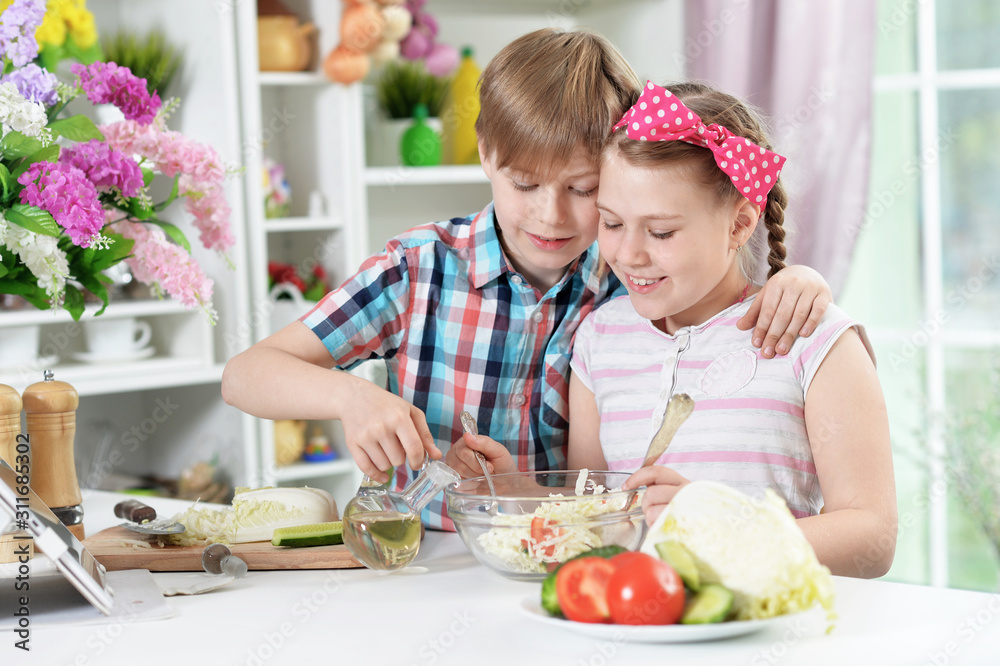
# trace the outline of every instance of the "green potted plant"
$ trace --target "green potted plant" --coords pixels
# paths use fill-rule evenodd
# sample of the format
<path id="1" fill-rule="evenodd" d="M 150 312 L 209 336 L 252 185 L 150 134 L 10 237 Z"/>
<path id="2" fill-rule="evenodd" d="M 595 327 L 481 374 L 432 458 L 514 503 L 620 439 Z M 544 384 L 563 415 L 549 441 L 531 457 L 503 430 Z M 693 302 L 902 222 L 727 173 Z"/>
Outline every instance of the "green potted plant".
<path id="1" fill-rule="evenodd" d="M 369 164 L 380 166 L 400 164 L 399 146 L 403 132 L 412 125 L 415 108 L 421 104 L 426 105 L 428 112 L 426 123 L 440 133 L 441 127 L 440 117 L 444 107 L 450 84 L 450 78 L 436 76 L 429 73 L 421 62 L 394 60 L 386 63 L 379 72 L 374 83 L 374 96 L 379 110 L 378 119 L 369 129 Z"/>
<path id="2" fill-rule="evenodd" d="M 157 92 L 162 99 L 166 99 L 166 92 L 182 64 L 183 58 L 178 48 L 167 41 L 163 33 L 156 29 L 144 34 L 128 29 L 121 30 L 101 40 L 105 60 L 114 62 L 121 66 L 129 67 L 133 74 L 146 80 L 147 89 L 150 94 Z"/>

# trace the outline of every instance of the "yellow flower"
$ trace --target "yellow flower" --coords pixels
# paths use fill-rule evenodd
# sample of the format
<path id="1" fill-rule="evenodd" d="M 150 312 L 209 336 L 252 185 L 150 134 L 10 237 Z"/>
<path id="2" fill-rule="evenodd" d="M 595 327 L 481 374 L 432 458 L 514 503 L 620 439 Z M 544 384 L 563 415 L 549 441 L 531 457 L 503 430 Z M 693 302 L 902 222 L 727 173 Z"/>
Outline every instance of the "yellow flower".
<path id="1" fill-rule="evenodd" d="M 82 7 L 76 6 L 67 10 L 64 16 L 72 36 L 77 45 L 82 49 L 86 49 L 92 46 L 98 39 L 93 14 Z"/>
<path id="2" fill-rule="evenodd" d="M 65 42 L 67 32 L 65 23 L 59 14 L 50 8 L 46 13 L 41 24 L 36 30 L 35 36 L 40 45 L 45 44 L 61 45 Z"/>

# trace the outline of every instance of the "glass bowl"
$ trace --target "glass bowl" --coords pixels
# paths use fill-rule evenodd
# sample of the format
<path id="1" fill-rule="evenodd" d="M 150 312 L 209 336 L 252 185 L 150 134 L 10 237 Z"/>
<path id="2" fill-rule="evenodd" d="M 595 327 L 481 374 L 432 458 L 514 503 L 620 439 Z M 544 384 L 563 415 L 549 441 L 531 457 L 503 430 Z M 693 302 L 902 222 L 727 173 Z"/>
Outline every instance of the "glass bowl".
<path id="1" fill-rule="evenodd" d="M 484 476 L 468 479 L 446 487 L 445 494 L 449 515 L 465 544 L 480 562 L 493 571 L 507 578 L 528 581 L 540 581 L 556 565 L 593 548 L 615 544 L 629 550 L 637 550 L 646 532 L 640 497 L 628 512 L 621 511 L 633 493 L 619 489 L 630 473 L 588 470 L 582 494 L 575 494 L 581 473 L 577 470 L 544 472 L 523 472 L 493 475 L 497 498 L 491 496 Z"/>

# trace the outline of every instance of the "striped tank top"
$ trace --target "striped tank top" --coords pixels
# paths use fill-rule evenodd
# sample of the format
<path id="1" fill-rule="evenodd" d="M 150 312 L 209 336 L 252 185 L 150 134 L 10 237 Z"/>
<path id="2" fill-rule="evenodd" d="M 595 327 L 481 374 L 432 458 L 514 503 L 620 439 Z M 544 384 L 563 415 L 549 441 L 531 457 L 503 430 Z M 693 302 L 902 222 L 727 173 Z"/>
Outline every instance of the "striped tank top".
<path id="1" fill-rule="evenodd" d="M 589 315 L 576 332 L 572 370 L 595 395 L 600 418 L 600 440 L 609 470 L 636 471 L 642 462 L 649 443 L 661 423 L 677 365 L 677 392 L 687 393 L 695 402 L 695 410 L 676 434 L 667 452 L 657 461 L 690 480 L 709 479 L 728 484 L 752 496 L 762 496 L 768 486 L 784 498 L 794 516 L 801 517 L 818 514 L 824 504 L 803 417 L 805 398 L 814 374 L 837 339 L 850 328 L 856 329 L 874 361 L 872 349 L 862 326 L 831 304 L 812 336 L 796 339 L 789 354 L 766 360 L 751 344 L 751 331 L 737 330 L 736 323 L 752 305 L 753 297 L 724 310 L 701 325 L 681 328 L 673 335 L 665 334 L 635 312 L 627 295 L 611 301 Z"/>

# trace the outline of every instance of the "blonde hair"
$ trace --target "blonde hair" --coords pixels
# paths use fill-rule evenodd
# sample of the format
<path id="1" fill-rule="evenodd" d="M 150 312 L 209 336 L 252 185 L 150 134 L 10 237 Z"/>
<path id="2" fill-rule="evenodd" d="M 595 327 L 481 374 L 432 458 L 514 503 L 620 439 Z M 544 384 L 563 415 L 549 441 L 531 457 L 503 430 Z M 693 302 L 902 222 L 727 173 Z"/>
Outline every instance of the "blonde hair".
<path id="1" fill-rule="evenodd" d="M 629 139 L 624 131 L 618 130 L 607 143 L 606 150 L 617 150 L 619 155 L 635 166 L 653 167 L 682 164 L 698 182 L 713 189 L 720 203 L 736 202 L 742 196 L 726 174 L 717 166 L 713 154 L 706 148 L 681 141 L 641 141 Z M 749 106 L 732 96 L 700 83 L 686 82 L 664 86 L 676 96 L 707 125 L 714 123 L 725 127 L 735 135 L 749 139 L 760 147 L 772 149 L 761 120 Z M 787 194 L 779 177 L 769 194 L 763 212 L 762 221 L 767 233 L 769 277 L 785 267 L 784 261 L 787 255 L 785 246 L 784 211 L 787 204 Z M 739 253 L 743 274 L 752 277 L 756 272 L 756 252 L 752 246 Z"/>
<path id="2" fill-rule="evenodd" d="M 488 64 L 480 79 L 480 114 L 476 122 L 477 135 L 496 168 L 511 166 L 533 172 L 565 163 L 581 145 L 593 161 L 597 162 L 611 126 L 624 114 L 641 88 L 641 83 L 621 53 L 603 36 L 589 31 L 546 28 L 529 33 L 509 43 Z"/>

